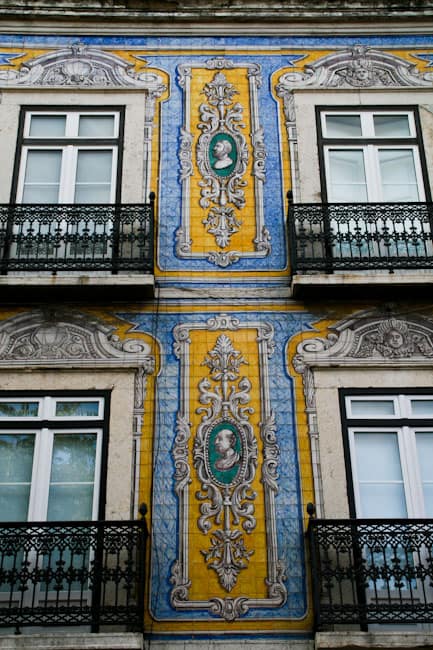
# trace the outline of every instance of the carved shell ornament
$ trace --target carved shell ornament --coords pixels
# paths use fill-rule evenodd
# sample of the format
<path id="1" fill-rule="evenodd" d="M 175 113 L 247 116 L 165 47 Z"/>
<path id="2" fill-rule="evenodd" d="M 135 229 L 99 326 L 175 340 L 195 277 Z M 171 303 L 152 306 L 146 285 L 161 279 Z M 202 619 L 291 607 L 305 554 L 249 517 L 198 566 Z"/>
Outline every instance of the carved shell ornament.
<path id="1" fill-rule="evenodd" d="M 362 360 L 371 363 L 384 363 L 399 360 L 403 361 L 416 358 L 420 360 L 433 358 L 433 324 L 430 320 L 420 316 L 405 319 L 394 317 L 382 317 L 368 313 L 358 315 L 334 325 L 328 337 L 308 339 L 299 344 L 293 362 L 295 370 L 303 374 L 308 373 L 308 369 L 316 365 L 321 366 L 342 363 L 353 363 L 362 364 Z"/>
<path id="2" fill-rule="evenodd" d="M 150 71 L 136 71 L 134 64 L 126 61 L 120 57 L 104 51 L 77 43 L 67 49 L 57 50 L 34 58 L 23 63 L 18 70 L 0 70 L 0 84 L 15 86 L 84 87 L 136 87 L 147 90 L 156 97 L 161 96 L 165 89 L 162 78 Z"/>

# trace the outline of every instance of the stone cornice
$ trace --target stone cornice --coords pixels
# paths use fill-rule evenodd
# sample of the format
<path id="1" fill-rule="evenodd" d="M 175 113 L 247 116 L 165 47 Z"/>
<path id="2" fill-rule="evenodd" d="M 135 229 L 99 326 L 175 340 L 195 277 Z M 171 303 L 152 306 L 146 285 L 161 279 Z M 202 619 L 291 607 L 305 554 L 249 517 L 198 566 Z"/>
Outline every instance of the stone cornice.
<path id="1" fill-rule="evenodd" d="M 76 0 L 16 0 L 0 0 L 0 18 L 18 18 L 31 21 L 67 21 L 76 19 L 109 23 L 115 21 L 172 22 L 179 23 L 216 21 L 222 23 L 237 21 L 246 23 L 257 22 L 278 22 L 326 24 L 337 21 L 375 23 L 391 20 L 400 23 L 424 20 L 433 18 L 433 7 L 430 0 L 395 0 L 391 2 L 384 0 L 356 0 L 318 0 L 314 3 L 303 3 L 298 0 L 269 0 L 265 5 L 257 0 L 102 0 L 88 0 L 84 2 Z"/>

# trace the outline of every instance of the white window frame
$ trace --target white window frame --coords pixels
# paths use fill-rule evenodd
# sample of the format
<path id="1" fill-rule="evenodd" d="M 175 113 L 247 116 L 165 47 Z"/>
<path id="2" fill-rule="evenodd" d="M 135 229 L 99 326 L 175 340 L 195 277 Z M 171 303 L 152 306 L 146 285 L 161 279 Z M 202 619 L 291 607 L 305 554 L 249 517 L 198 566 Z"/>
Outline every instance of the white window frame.
<path id="1" fill-rule="evenodd" d="M 331 195 L 332 185 L 329 151 L 361 151 L 363 155 L 367 197 L 367 202 L 389 202 L 388 198 L 384 200 L 380 178 L 379 151 L 384 150 L 409 150 L 413 152 L 414 168 L 418 193 L 418 203 L 426 200 L 420 153 L 420 142 L 406 144 L 405 141 L 412 140 L 418 140 L 414 115 L 414 111 L 402 111 L 383 108 L 384 109 L 351 111 L 339 110 L 323 110 L 320 114 L 321 126 L 323 141 L 323 157 L 328 199 L 330 203 L 336 202 Z M 387 137 L 374 135 L 374 119 L 375 115 L 404 115 L 408 116 L 409 135 L 401 137 L 391 136 Z M 361 126 L 361 136 L 328 136 L 326 118 L 330 115 L 338 116 L 353 115 L 360 116 Z"/>
<path id="2" fill-rule="evenodd" d="M 25 116 L 23 138 L 31 138 L 49 140 L 51 136 L 44 136 L 40 138 L 36 136 L 30 136 L 31 119 L 35 116 L 48 116 L 46 117 L 66 116 L 66 122 L 64 139 L 73 138 L 78 140 L 87 138 L 88 136 L 78 136 L 79 124 L 79 118 L 82 116 L 88 116 L 97 117 L 114 116 L 114 123 L 113 134 L 110 136 L 92 136 L 92 139 L 105 139 L 109 138 L 116 139 L 119 137 L 119 119 L 120 115 L 118 111 L 90 111 L 69 109 L 64 111 L 52 111 L 48 110 L 38 111 L 27 110 Z M 62 136 L 53 135 L 53 139 L 60 139 Z"/>
<path id="3" fill-rule="evenodd" d="M 37 416 L 6 416 L 0 415 L 0 422 L 17 421 L 37 421 L 45 419 L 60 421 L 69 420 L 79 421 L 102 420 L 104 413 L 104 397 L 83 397 L 78 395 L 71 397 L 70 396 L 60 397 L 47 396 L 41 397 L 13 397 L 9 398 L 3 397 L 0 398 L 0 404 L 5 403 L 39 403 Z M 76 415 L 68 416 L 60 416 L 56 415 L 56 406 L 57 402 L 87 402 L 91 403 L 98 402 L 98 413 L 94 416 L 80 416 Z"/>
<path id="4" fill-rule="evenodd" d="M 21 145 L 21 155 L 18 176 L 16 203 L 22 203 L 28 153 L 32 151 L 60 151 L 62 155 L 59 187 L 58 204 L 75 204 L 76 177 L 78 153 L 82 151 L 109 151 L 112 155 L 109 204 L 115 203 L 116 199 L 118 159 L 119 148 L 120 116 L 120 111 L 88 111 L 84 110 L 56 111 L 34 111 L 28 110 L 25 115 L 24 124 L 23 141 Z M 32 116 L 66 116 L 65 132 L 63 136 L 30 136 L 30 128 Z M 110 116 L 114 117 L 112 136 L 78 136 L 79 120 L 81 116 L 103 117 Z M 104 141 L 104 144 L 98 144 L 98 140 Z M 112 141 L 114 144 L 107 144 L 107 140 Z M 54 144 L 49 144 L 52 138 Z M 65 144 L 60 143 L 65 139 Z M 92 140 L 92 144 L 87 143 Z"/>
<path id="5" fill-rule="evenodd" d="M 98 517 L 101 462 L 102 434 L 102 429 L 97 428 L 93 429 L 85 428 L 57 429 L 53 428 L 43 428 L 37 431 L 37 436 L 35 440 L 34 459 L 32 474 L 32 481 L 30 493 L 29 506 L 28 521 L 43 521 L 47 520 L 48 503 L 52 455 L 53 451 L 54 437 L 63 435 L 74 434 L 96 434 L 95 473 L 93 483 L 93 495 L 92 512 L 90 520 L 96 520 Z"/>
<path id="6" fill-rule="evenodd" d="M 360 116 L 361 128 L 361 136 L 340 136 L 341 139 L 365 139 L 365 138 L 382 140 L 386 139 L 395 140 L 396 136 L 376 136 L 374 129 L 374 116 L 378 115 L 382 116 L 391 115 L 393 116 L 404 115 L 408 117 L 409 135 L 401 138 L 417 138 L 416 126 L 413 111 L 409 111 L 395 110 L 391 107 L 388 108 L 384 107 L 380 109 L 368 110 L 338 110 L 337 108 L 332 110 L 328 109 L 321 112 L 321 121 L 323 138 L 328 139 L 337 139 L 337 136 L 328 136 L 327 128 L 326 117 L 330 115 L 335 116 Z"/>
<path id="7" fill-rule="evenodd" d="M 411 400 L 433 400 L 433 394 L 381 394 L 369 395 L 367 391 L 364 395 L 345 395 L 345 401 L 347 428 L 355 504 L 357 517 L 365 517 L 362 509 L 357 468 L 355 435 L 366 433 L 395 433 L 397 437 L 407 513 L 407 518 L 425 518 L 424 498 L 422 487 L 422 481 L 416 446 L 416 434 L 426 432 L 433 433 L 433 426 L 422 426 L 414 423 L 391 425 L 391 421 L 404 419 L 419 420 L 433 420 L 433 415 L 414 416 L 411 411 Z M 351 410 L 352 401 L 379 400 L 395 399 L 396 415 L 392 416 L 380 416 L 376 415 L 354 416 Z M 371 420 L 390 421 L 390 426 L 372 426 Z M 351 425 L 350 419 L 358 421 L 356 425 Z M 366 426 L 358 423 L 365 420 Z"/>
<path id="8" fill-rule="evenodd" d="M 99 426 L 93 427 L 91 423 L 96 420 L 100 422 L 104 416 L 105 399 L 97 396 L 91 397 L 78 394 L 73 396 L 66 396 L 20 397 L 16 395 L 10 398 L 2 397 L 0 402 L 39 402 L 39 412 L 37 417 L 1 417 L 0 435 L 16 435 L 29 434 L 35 436 L 29 502 L 27 517 L 28 521 L 47 521 L 49 488 L 51 479 L 51 471 L 54 437 L 60 435 L 83 434 L 91 434 L 96 436 L 95 462 L 95 473 L 93 479 L 93 498 L 91 520 L 97 520 L 99 512 L 103 436 L 103 429 Z M 57 401 L 92 402 L 98 402 L 98 416 L 55 416 L 55 410 Z M 35 422 L 35 426 L 17 429 L 8 427 L 6 422 L 19 422 Z M 64 422 L 74 420 L 74 426 L 57 428 L 55 422 Z M 38 422 L 49 422 L 49 426 L 38 427 Z"/>

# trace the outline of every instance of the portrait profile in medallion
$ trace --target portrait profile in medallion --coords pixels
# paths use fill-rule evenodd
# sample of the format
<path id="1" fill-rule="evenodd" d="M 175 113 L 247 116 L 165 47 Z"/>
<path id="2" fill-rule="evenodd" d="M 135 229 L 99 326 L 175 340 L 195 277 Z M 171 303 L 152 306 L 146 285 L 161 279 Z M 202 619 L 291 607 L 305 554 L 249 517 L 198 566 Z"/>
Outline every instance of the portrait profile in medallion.
<path id="1" fill-rule="evenodd" d="M 215 449 L 219 457 L 215 461 L 215 468 L 221 471 L 229 470 L 240 463 L 240 455 L 236 450 L 236 446 L 237 436 L 232 430 L 225 428 L 219 431 L 214 441 Z"/>
<path id="2" fill-rule="evenodd" d="M 234 139 L 228 134 L 224 132 L 219 132 L 210 140 L 209 147 L 209 158 L 210 166 L 214 173 L 220 176 L 225 176 L 229 175 L 233 172 L 237 159 L 237 148 Z"/>
<path id="3" fill-rule="evenodd" d="M 212 474 L 220 483 L 228 485 L 235 481 L 240 471 L 242 464 L 242 443 L 240 435 L 234 423 L 227 421 L 221 421 L 210 432 L 208 440 L 208 457 L 209 467 Z"/>

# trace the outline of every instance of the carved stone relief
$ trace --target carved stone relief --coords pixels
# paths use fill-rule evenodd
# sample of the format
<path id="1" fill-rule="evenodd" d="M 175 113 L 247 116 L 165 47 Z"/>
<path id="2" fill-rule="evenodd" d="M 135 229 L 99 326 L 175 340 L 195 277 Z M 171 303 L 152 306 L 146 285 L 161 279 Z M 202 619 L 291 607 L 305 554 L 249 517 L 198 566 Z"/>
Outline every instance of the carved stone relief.
<path id="1" fill-rule="evenodd" d="M 0 70 L 0 84 L 11 86 L 79 87 L 86 88 L 111 87 L 134 87 L 146 89 L 160 97 L 165 88 L 161 78 L 153 72 L 135 72 L 134 65 L 115 55 L 80 44 L 75 44 L 67 49 L 54 51 L 37 57 L 22 64 L 18 70 Z"/>
<path id="2" fill-rule="evenodd" d="M 132 415 L 134 426 L 132 433 L 134 440 L 134 456 L 137 460 L 134 477 L 136 488 L 138 483 L 139 451 L 147 376 L 154 372 L 155 363 L 148 344 L 142 340 L 133 338 L 121 339 L 114 333 L 115 328 L 85 314 L 53 308 L 23 313 L 0 322 L 0 370 L 39 369 L 47 369 L 63 371 L 73 368 L 88 372 L 99 369 L 108 369 L 114 372 L 118 369 L 130 368 L 134 373 L 134 410 Z M 137 503 L 131 505 L 135 517 Z M 136 489 L 135 500 L 138 493 Z"/>
<path id="3" fill-rule="evenodd" d="M 410 366 L 415 362 L 418 367 L 431 367 L 433 356 L 433 322 L 420 316 L 409 318 L 390 317 L 373 313 L 362 313 L 334 325 L 326 338 L 318 337 L 304 340 L 297 346 L 297 352 L 292 361 L 294 370 L 302 376 L 309 431 L 312 446 L 313 464 L 317 466 L 315 473 L 316 508 L 320 517 L 322 500 L 322 489 L 320 479 L 320 466 L 316 404 L 316 392 L 314 382 L 314 368 L 340 367 L 361 368 L 402 368 Z"/>
<path id="4" fill-rule="evenodd" d="M 302 71 L 291 71 L 281 75 L 275 88 L 277 96 L 283 99 L 283 106 L 286 128 L 290 150 L 292 177 L 292 187 L 295 202 L 297 199 L 299 180 L 297 176 L 298 164 L 296 121 L 293 91 L 300 89 L 332 88 L 337 89 L 354 89 L 428 87 L 433 87 L 433 72 L 429 71 L 420 73 L 415 65 L 400 57 L 378 50 L 359 45 L 349 49 L 345 49 L 321 58 L 311 64 L 305 65 Z"/>

